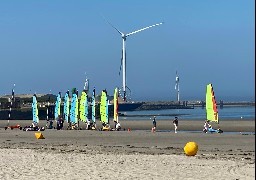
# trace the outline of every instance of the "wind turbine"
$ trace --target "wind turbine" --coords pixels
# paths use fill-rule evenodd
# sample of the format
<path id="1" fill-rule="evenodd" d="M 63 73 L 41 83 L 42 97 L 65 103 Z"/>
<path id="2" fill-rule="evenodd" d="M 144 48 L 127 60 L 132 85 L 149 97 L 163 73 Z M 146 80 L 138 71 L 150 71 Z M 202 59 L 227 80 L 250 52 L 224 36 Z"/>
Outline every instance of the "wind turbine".
<path id="1" fill-rule="evenodd" d="M 175 85 L 175 90 L 177 90 L 177 100 L 179 103 L 180 99 L 179 88 L 179 78 L 177 70 L 176 71 Z"/>
<path id="2" fill-rule="evenodd" d="M 87 92 L 85 93 L 89 93 L 89 80 L 86 75 L 86 71 L 85 73 L 85 77 L 84 90 Z"/>
<path id="3" fill-rule="evenodd" d="M 161 25 L 162 23 L 163 25 L 163 22 L 149 26 L 145 27 L 135 31 L 128 33 L 127 34 L 122 32 L 115 27 L 109 22 L 104 18 L 106 21 L 108 23 L 121 35 L 122 39 L 122 58 L 123 74 L 123 79 L 122 77 L 123 81 L 123 100 L 126 101 L 126 87 L 127 89 L 126 82 L 126 41 L 127 37 L 134 34 L 150 28 Z"/>

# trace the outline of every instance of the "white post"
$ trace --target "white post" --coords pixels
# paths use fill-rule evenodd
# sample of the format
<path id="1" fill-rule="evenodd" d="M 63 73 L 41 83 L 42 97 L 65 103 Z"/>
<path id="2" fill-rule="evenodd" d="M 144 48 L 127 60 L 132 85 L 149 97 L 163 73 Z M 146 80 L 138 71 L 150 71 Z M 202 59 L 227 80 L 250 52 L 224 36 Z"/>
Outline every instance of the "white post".
<path id="1" fill-rule="evenodd" d="M 125 102 L 126 100 L 126 50 L 125 43 L 126 37 L 123 37 L 123 57 L 122 61 L 123 69 L 123 86 L 124 98 L 123 96 Z"/>
<path id="2" fill-rule="evenodd" d="M 177 97 L 177 101 L 179 102 L 180 101 L 179 94 L 179 84 L 178 84 Z"/>

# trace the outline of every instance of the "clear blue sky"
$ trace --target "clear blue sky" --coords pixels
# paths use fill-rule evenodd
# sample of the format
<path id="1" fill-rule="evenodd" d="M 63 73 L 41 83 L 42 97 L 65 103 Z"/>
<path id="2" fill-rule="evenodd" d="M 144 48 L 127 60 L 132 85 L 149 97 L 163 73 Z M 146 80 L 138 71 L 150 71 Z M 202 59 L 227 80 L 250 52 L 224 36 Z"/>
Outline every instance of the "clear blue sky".
<path id="1" fill-rule="evenodd" d="M 175 74 L 177 69 L 180 79 L 180 100 L 191 100 L 204 99 L 207 84 L 212 82 L 217 100 L 255 100 L 255 93 L 255 4 L 254 0 L 181 0 L 137 1 L 133 0 L 113 1 L 92 1 L 78 0 L 74 1 L 56 0 L 11 0 L 1 0 L 0 5 L 0 60 L 1 64 L 0 79 L 0 95 L 10 94 L 13 84 L 16 83 L 15 92 L 19 94 L 24 93 L 51 93 L 56 94 L 60 91 L 64 94 L 66 90 L 75 87 L 81 92 L 85 78 L 85 71 L 90 81 L 90 91 L 95 85 L 97 94 L 102 90 L 106 88 L 109 94 L 113 94 L 114 88 L 122 85 L 122 78 L 119 74 L 121 58 L 122 40 L 120 35 L 102 18 L 101 13 L 115 26 L 123 32 L 127 33 L 163 21 L 163 25 L 146 30 L 128 37 L 127 42 L 127 85 L 132 91 L 132 99 L 137 100 L 176 100 L 175 83 Z"/>

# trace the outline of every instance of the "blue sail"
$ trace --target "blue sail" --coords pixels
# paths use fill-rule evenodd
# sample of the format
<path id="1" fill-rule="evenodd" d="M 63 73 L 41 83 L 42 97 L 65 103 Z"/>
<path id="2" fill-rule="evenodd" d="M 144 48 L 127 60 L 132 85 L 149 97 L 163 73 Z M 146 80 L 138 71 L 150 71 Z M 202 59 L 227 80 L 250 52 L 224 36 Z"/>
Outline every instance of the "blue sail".
<path id="1" fill-rule="evenodd" d="M 39 122 L 38 112 L 37 101 L 36 94 L 33 95 L 32 110 L 33 118 L 33 122 L 38 124 Z"/>
<path id="2" fill-rule="evenodd" d="M 61 100 L 61 93 L 59 92 L 57 96 L 57 97 L 55 105 L 55 119 L 59 119 L 58 118 L 60 114 L 60 110 Z"/>
<path id="3" fill-rule="evenodd" d="M 65 95 L 64 100 L 64 117 L 67 123 L 68 121 L 69 123 L 69 116 L 70 108 L 69 110 L 70 106 L 70 101 L 69 94 L 69 90 L 68 90 Z"/>
<path id="4" fill-rule="evenodd" d="M 78 97 L 76 93 L 74 93 L 73 92 L 71 101 L 70 116 L 70 120 L 72 124 L 76 124 L 78 121 Z"/>

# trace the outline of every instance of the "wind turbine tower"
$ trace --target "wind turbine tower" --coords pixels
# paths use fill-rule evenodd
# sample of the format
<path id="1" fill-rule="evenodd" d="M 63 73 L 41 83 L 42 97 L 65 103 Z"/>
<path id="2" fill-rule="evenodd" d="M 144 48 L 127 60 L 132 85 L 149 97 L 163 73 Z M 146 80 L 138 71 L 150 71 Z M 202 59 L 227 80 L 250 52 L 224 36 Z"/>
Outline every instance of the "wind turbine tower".
<path id="1" fill-rule="evenodd" d="M 85 74 L 85 78 L 84 89 L 86 92 L 87 93 L 89 93 L 89 80 L 86 75 L 86 72 Z"/>
<path id="2" fill-rule="evenodd" d="M 180 96 L 179 92 L 180 94 L 179 89 L 179 77 L 177 72 L 176 70 L 176 74 L 175 85 L 175 90 L 177 90 L 177 99 L 178 103 L 180 100 Z"/>
<path id="3" fill-rule="evenodd" d="M 122 32 L 115 27 L 109 22 L 105 19 L 121 36 L 122 38 L 122 64 L 123 68 L 122 66 L 123 74 L 122 72 L 123 77 L 122 78 L 123 82 L 122 86 L 123 92 L 123 100 L 126 101 L 126 87 L 127 89 L 126 80 L 127 80 L 126 77 L 126 41 L 127 37 L 134 34 L 150 28 L 161 25 L 162 23 L 163 25 L 163 22 L 149 26 L 143 28 L 132 32 L 128 33 L 127 34 Z"/>

